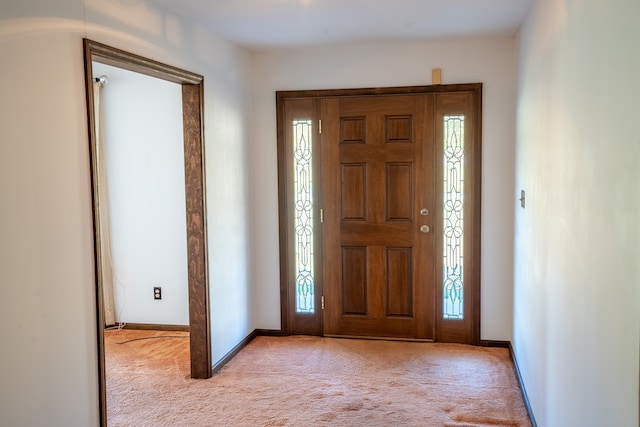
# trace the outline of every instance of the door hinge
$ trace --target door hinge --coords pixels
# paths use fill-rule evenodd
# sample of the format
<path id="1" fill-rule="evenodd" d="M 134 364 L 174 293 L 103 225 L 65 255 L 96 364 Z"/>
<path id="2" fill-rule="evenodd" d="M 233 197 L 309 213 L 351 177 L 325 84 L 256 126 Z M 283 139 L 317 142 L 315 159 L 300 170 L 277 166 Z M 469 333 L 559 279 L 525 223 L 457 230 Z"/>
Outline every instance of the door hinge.
<path id="1" fill-rule="evenodd" d="M 320 223 L 323 223 L 324 219 L 324 211 L 321 207 L 320 212 Z"/>
<path id="2" fill-rule="evenodd" d="M 321 309 L 324 310 L 325 308 L 325 297 L 323 296 L 321 296 Z"/>
<path id="3" fill-rule="evenodd" d="M 322 134 L 322 121 L 320 118 L 319 123 L 319 134 Z"/>

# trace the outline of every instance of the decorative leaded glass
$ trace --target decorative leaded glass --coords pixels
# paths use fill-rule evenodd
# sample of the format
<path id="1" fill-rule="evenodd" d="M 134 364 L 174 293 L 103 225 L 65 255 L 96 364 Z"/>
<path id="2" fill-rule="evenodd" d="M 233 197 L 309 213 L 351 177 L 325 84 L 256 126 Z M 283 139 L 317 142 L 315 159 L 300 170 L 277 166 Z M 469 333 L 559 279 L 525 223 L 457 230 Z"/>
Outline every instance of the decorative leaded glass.
<path id="1" fill-rule="evenodd" d="M 293 146 L 294 180 L 293 185 L 294 195 L 295 265 L 296 287 L 296 313 L 314 313 L 314 306 L 313 223 L 312 175 L 312 120 L 293 120 Z"/>
<path id="2" fill-rule="evenodd" d="M 444 116 L 444 207 L 443 211 L 444 223 L 443 279 L 443 318 L 448 319 L 464 319 L 463 302 L 463 229 L 464 165 L 464 115 Z"/>

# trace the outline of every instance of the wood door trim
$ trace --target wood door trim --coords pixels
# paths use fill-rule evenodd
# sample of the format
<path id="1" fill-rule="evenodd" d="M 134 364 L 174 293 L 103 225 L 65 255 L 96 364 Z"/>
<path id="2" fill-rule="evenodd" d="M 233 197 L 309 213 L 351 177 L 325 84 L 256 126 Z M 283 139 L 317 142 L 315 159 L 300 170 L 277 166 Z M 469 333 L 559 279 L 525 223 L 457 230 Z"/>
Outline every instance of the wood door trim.
<path id="1" fill-rule="evenodd" d="M 290 333 L 289 324 L 289 303 L 288 262 L 290 255 L 286 215 L 287 209 L 286 197 L 287 193 L 285 152 L 286 147 L 284 122 L 285 106 L 286 99 L 307 98 L 319 99 L 329 97 L 378 96 L 390 95 L 471 92 L 474 96 L 473 110 L 475 123 L 473 136 L 475 153 L 473 160 L 474 197 L 473 206 L 474 214 L 473 218 L 472 269 L 472 278 L 470 285 L 472 296 L 471 306 L 473 323 L 472 328 L 472 344 L 481 345 L 481 285 L 480 281 L 481 269 L 481 207 L 482 119 L 482 97 L 483 87 L 482 83 L 421 86 L 411 86 L 341 89 L 295 90 L 276 92 L 277 135 L 278 170 L 280 261 L 280 281 L 281 327 L 282 332 L 285 336 Z"/>
<path id="2" fill-rule="evenodd" d="M 380 95 L 424 94 L 446 92 L 474 92 L 482 90 L 482 83 L 471 83 L 467 84 L 434 85 L 424 86 L 404 86 L 392 87 L 370 88 L 336 89 L 299 90 L 283 91 L 276 91 L 276 100 L 283 100 L 287 98 L 311 98 L 334 97 Z"/>
<path id="3" fill-rule="evenodd" d="M 208 254 L 206 217 L 203 112 L 204 107 L 203 76 L 127 52 L 87 39 L 83 39 L 88 130 L 90 148 L 91 176 L 91 186 L 93 205 L 94 251 L 94 273 L 96 304 L 98 360 L 98 376 L 100 424 L 105 427 L 107 423 L 106 400 L 106 382 L 104 332 L 104 309 L 99 269 L 99 219 L 96 196 L 97 183 L 95 150 L 96 146 L 92 61 L 100 62 L 176 83 L 181 84 L 182 90 L 185 166 L 185 192 L 187 215 L 187 246 L 188 270 L 191 374 L 191 378 L 209 378 L 212 374 L 208 263 Z"/>
<path id="4" fill-rule="evenodd" d="M 288 283 L 289 271 L 289 259 L 290 250 L 288 240 L 287 194 L 289 185 L 287 181 L 286 162 L 285 125 L 285 99 L 295 97 L 285 95 L 281 92 L 276 92 L 277 139 L 278 188 L 279 226 L 279 258 L 280 294 L 281 320 L 281 330 L 283 335 L 289 335 L 290 331 L 289 322 L 289 287 Z"/>
<path id="5" fill-rule="evenodd" d="M 474 290 L 474 297 L 472 301 L 473 311 L 473 328 L 472 333 L 475 345 L 481 345 L 481 330 L 480 326 L 481 320 L 480 314 L 481 310 L 481 239 L 482 177 L 482 96 L 483 94 L 482 85 L 474 90 L 474 97 L 473 112 L 475 117 L 474 132 L 474 146 L 475 154 L 473 159 L 474 165 L 474 210 L 476 213 L 473 218 L 474 223 L 473 226 L 474 240 L 472 264 L 473 280 L 471 288 Z"/>

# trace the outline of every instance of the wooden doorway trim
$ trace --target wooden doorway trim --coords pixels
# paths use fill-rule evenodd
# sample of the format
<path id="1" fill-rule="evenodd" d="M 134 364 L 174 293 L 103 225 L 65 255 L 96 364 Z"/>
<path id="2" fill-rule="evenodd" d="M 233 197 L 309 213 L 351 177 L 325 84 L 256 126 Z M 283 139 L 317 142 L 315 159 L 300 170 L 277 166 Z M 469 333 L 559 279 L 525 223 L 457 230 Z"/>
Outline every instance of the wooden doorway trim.
<path id="1" fill-rule="evenodd" d="M 291 305 L 293 300 L 291 293 L 292 260 L 292 239 L 288 228 L 289 222 L 289 193 L 290 185 L 287 180 L 289 165 L 287 161 L 288 156 L 286 138 L 285 103 L 295 100 L 314 100 L 319 103 L 320 98 L 337 97 L 387 95 L 455 93 L 471 93 L 474 101 L 472 108 L 474 127 L 472 138 L 473 152 L 469 168 L 472 193 L 470 204 L 472 214 L 469 222 L 472 228 L 472 237 L 468 243 L 470 248 L 465 254 L 465 265 L 469 267 L 470 274 L 466 277 L 469 291 L 472 327 L 470 344 L 481 345 L 480 332 L 480 305 L 481 241 L 481 178 L 482 146 L 481 142 L 482 130 L 482 83 L 428 86 L 407 86 L 403 87 L 316 90 L 276 91 L 278 160 L 279 192 L 280 256 L 281 329 L 284 335 L 292 333 Z M 322 290 L 322 282 L 318 287 Z"/>
<path id="2" fill-rule="evenodd" d="M 206 218 L 203 113 L 203 76 L 117 49 L 88 39 L 84 39 L 84 55 L 88 132 L 90 147 L 94 237 L 94 263 L 98 344 L 99 392 L 100 424 L 105 427 L 107 422 L 106 407 L 106 383 L 104 335 L 104 310 L 102 288 L 99 271 L 99 219 L 96 196 L 97 192 L 96 159 L 95 151 L 96 145 L 92 61 L 99 62 L 180 84 L 182 88 L 182 99 L 185 169 L 185 190 L 187 218 L 187 246 L 191 377 L 202 379 L 212 377 L 211 343 L 209 313 L 209 292 Z"/>

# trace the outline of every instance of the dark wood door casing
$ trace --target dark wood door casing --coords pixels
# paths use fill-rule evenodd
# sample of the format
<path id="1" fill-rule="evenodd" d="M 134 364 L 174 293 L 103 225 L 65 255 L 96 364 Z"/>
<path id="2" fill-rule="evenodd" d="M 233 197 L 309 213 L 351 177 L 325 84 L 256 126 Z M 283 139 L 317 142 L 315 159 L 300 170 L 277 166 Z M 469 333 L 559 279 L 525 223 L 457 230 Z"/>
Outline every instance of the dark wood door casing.
<path id="1" fill-rule="evenodd" d="M 100 425 L 107 426 L 106 376 L 104 346 L 104 308 L 102 284 L 100 278 L 100 252 L 99 211 L 97 204 L 97 178 L 95 121 L 92 61 L 103 63 L 176 83 L 182 85 L 183 134 L 185 165 L 185 183 L 188 278 L 191 378 L 205 379 L 212 376 L 212 369 L 207 239 L 204 147 L 204 103 L 203 76 L 111 47 L 85 38 L 83 42 L 85 73 L 86 99 L 88 123 L 88 136 L 90 147 L 94 237 L 94 256 L 98 359 L 98 374 Z"/>
<path id="2" fill-rule="evenodd" d="M 299 332 L 292 317 L 294 288 L 291 279 L 291 235 L 287 229 L 289 225 L 288 172 L 291 166 L 288 162 L 285 120 L 287 107 L 295 101 L 304 99 L 307 106 L 319 117 L 324 115 L 327 108 L 332 108 L 327 100 L 369 96 L 374 97 L 404 95 L 413 95 L 424 98 L 434 124 L 433 133 L 436 142 L 433 153 L 435 176 L 442 176 L 441 158 L 442 150 L 437 141 L 441 141 L 442 135 L 441 121 L 445 114 L 464 114 L 469 126 L 465 136 L 465 147 L 464 258 L 465 280 L 464 321 L 443 320 L 443 293 L 441 286 L 442 269 L 437 261 L 434 266 L 435 278 L 432 296 L 424 296 L 432 310 L 434 319 L 419 322 L 422 331 L 415 336 L 428 337 L 436 341 L 480 344 L 480 231 L 481 163 L 482 83 L 471 84 L 403 87 L 298 91 L 281 91 L 276 93 L 278 128 L 278 165 L 279 176 L 281 307 L 282 334 L 300 333 L 322 335 L 331 330 L 331 321 L 326 319 L 324 325 L 321 313 L 317 315 L 315 329 L 311 332 Z M 434 229 L 432 253 L 441 258 L 443 240 Z M 442 221 L 440 196 L 436 196 L 433 220 L 436 225 Z M 406 265 L 409 258 L 405 249 L 391 252 L 391 257 Z M 355 249 L 345 254 L 357 263 L 365 254 Z M 319 279 L 317 297 L 319 301 L 324 282 L 324 293 L 327 294 L 326 277 Z M 315 135 L 322 147 L 327 137 L 327 124 L 323 123 L 323 135 Z M 330 160 L 322 156 L 332 156 L 323 149 L 315 164 L 323 163 Z M 391 302 L 402 311 L 408 307 L 406 300 Z M 331 219 L 329 214 L 317 230 L 326 230 Z M 402 176 L 402 167 L 395 170 L 397 177 Z M 320 256 L 317 266 L 328 261 Z M 326 310 L 334 310 L 333 306 L 327 301 Z M 334 186 L 323 176 L 325 185 Z M 318 209 L 332 209 L 318 204 Z M 358 206 L 352 206 L 348 209 L 358 210 Z M 358 171 L 355 166 L 348 173 Z M 438 181 L 424 185 L 438 185 Z M 420 199 L 415 199 L 415 204 L 420 205 Z M 314 194 L 314 200 L 320 200 L 319 196 Z M 425 264 L 417 262 L 418 269 Z M 321 253 L 323 248 L 318 248 L 316 253 Z M 326 190 L 317 194 L 327 194 Z M 318 184 L 320 179 L 314 178 Z"/>

